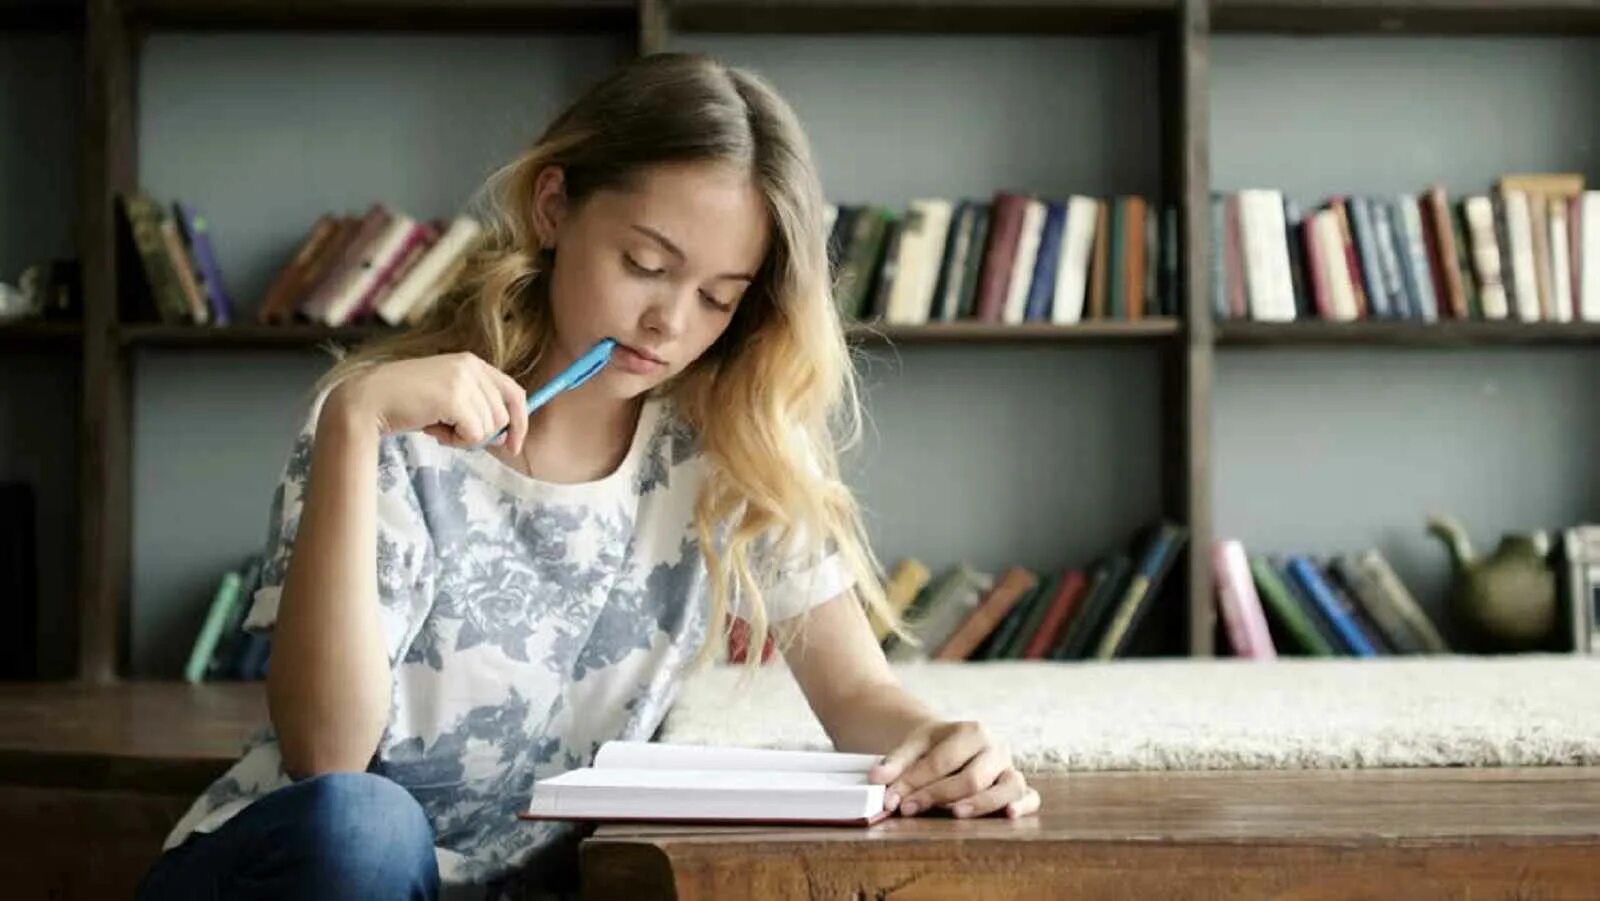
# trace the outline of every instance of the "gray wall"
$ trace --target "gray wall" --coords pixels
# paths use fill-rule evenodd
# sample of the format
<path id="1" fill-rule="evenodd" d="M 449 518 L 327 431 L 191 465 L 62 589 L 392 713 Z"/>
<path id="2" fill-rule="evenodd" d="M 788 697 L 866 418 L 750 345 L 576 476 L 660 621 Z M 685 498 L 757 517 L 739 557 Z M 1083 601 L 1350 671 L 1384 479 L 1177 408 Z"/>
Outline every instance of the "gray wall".
<path id="1" fill-rule="evenodd" d="M 0 137 L 0 281 L 15 285 L 24 267 L 47 259 L 74 257 L 79 160 L 78 139 L 83 84 L 78 40 L 62 34 L 0 32 L 0 121 L 7 133 Z M 73 622 L 77 534 L 75 499 L 76 422 L 79 357 L 67 349 L 34 352 L 0 351 L 0 480 L 23 480 L 33 485 L 36 493 L 37 557 L 40 596 L 38 657 L 41 674 L 55 679 L 69 675 Z"/>
<path id="2" fill-rule="evenodd" d="M 1600 423 L 1594 392 L 1600 381 L 1600 356 L 1592 349 L 1495 348 L 1466 351 L 1367 349 L 1261 351 L 1226 347 L 1218 351 L 1214 430 L 1216 531 L 1262 551 L 1330 553 L 1377 545 L 1423 601 L 1439 612 L 1449 573 L 1443 548 L 1423 533 L 1423 517 L 1433 509 L 1459 515 L 1483 550 L 1507 530 L 1559 527 L 1600 518 L 1600 474 L 1595 465 Z M 1273 185 L 1309 203 L 1336 193 L 1414 192 L 1439 181 L 1455 196 L 1485 190 L 1506 171 L 1577 171 L 1600 175 L 1600 120 L 1592 115 L 1600 95 L 1600 42 L 1591 39 L 1345 38 L 1214 37 L 1211 106 L 1213 184 L 1220 190 Z"/>
<path id="3" fill-rule="evenodd" d="M 453 211 L 489 169 L 530 138 L 577 81 L 570 75 L 621 57 L 627 47 L 591 41 L 365 36 L 156 35 L 146 46 L 140 103 L 141 182 L 159 197 L 191 200 L 210 216 L 228 285 L 252 304 L 312 218 L 328 207 L 354 208 L 380 196 L 429 216 Z M 935 566 L 965 557 L 982 566 L 1054 566 L 1099 552 L 1159 511 L 1157 360 L 1149 351 L 998 347 L 869 350 L 862 363 L 871 428 L 850 463 L 881 558 L 915 554 Z M 692 43 L 764 71 L 792 101 L 812 133 L 828 193 L 837 201 L 897 204 L 925 194 L 986 196 L 1001 187 L 1060 193 L 1156 192 L 1159 141 L 1152 48 L 1134 40 L 956 38 L 931 42 L 856 36 L 848 39 L 714 38 Z M 217 355 L 152 349 L 137 360 L 132 661 L 138 673 L 171 675 L 180 667 L 217 576 L 265 538 L 267 503 L 294 425 L 290 415 L 325 362 L 314 354 Z"/>

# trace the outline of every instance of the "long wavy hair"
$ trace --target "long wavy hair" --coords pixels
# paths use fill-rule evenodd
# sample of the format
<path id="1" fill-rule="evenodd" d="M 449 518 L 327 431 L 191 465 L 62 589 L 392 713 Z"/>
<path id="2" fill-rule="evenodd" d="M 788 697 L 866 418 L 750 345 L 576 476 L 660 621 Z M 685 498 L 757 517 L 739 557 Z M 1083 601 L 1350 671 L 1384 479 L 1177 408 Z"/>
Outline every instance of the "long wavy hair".
<path id="1" fill-rule="evenodd" d="M 724 646 L 735 602 L 748 627 L 749 662 L 756 663 L 768 635 L 785 646 L 797 633 L 773 628 L 760 589 L 794 568 L 836 552 L 854 579 L 853 593 L 871 618 L 903 635 L 898 618 L 887 601 L 856 501 L 840 475 L 839 454 L 860 441 L 862 414 L 851 353 L 834 300 L 824 226 L 825 199 L 804 132 L 791 108 L 764 79 L 701 54 L 663 53 L 637 58 L 595 84 L 553 120 L 532 147 L 490 177 L 476 199 L 484 229 L 464 268 L 419 323 L 404 333 L 367 343 L 339 360 L 316 386 L 321 391 L 360 368 L 398 359 L 469 350 L 520 381 L 533 371 L 552 338 L 548 282 L 551 259 L 541 254 L 533 217 L 535 179 L 548 166 L 562 167 L 568 203 L 575 207 L 599 190 L 624 188 L 648 167 L 670 163 L 731 163 L 746 169 L 764 199 L 771 226 L 769 249 L 725 333 L 699 359 L 655 392 L 668 396 L 711 464 L 694 507 L 694 520 L 711 587 L 708 637 L 694 660 L 704 664 Z"/>

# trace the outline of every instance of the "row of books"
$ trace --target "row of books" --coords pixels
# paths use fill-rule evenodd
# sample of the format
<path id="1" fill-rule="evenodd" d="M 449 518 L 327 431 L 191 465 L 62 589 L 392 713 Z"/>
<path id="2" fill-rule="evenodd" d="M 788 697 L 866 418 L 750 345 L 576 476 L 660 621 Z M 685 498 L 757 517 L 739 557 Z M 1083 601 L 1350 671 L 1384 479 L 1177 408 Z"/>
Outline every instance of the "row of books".
<path id="1" fill-rule="evenodd" d="M 263 560 L 259 554 L 250 556 L 237 568 L 222 574 L 185 663 L 183 677 L 188 682 L 264 679 L 270 650 L 270 637 L 245 630 L 242 625 L 260 582 Z"/>
<path id="2" fill-rule="evenodd" d="M 1187 529 L 1175 523 L 1162 520 L 1138 531 L 1126 547 L 1120 547 L 1085 564 L 1040 572 L 1012 565 L 997 577 L 961 562 L 932 579 L 926 578 L 927 569 L 915 560 L 900 561 L 888 581 L 890 604 L 902 607 L 907 629 L 918 643 L 904 642 L 880 625 L 879 636 L 891 661 L 976 661 L 1032 659 L 1064 660 L 1107 659 L 1128 656 L 1135 635 L 1167 582 L 1168 575 L 1187 538 Z"/>
<path id="3" fill-rule="evenodd" d="M 1451 647 L 1380 552 L 1372 548 L 1355 554 L 1340 554 L 1324 559 L 1302 554 L 1278 555 L 1249 554 L 1238 539 L 1222 539 L 1214 544 L 1212 556 L 1217 600 L 1223 630 L 1234 656 L 1267 661 L 1282 655 L 1371 657 L 1388 655 L 1451 653 Z"/>
<path id="4" fill-rule="evenodd" d="M 256 309 L 256 319 L 263 324 L 309 322 L 331 326 L 376 322 L 397 326 L 416 323 L 464 266 L 467 252 L 482 229 L 480 223 L 465 214 L 448 220 L 421 221 L 383 203 L 374 203 L 361 215 L 322 214 L 309 228 L 286 263 L 278 271 Z M 237 319 L 234 301 L 225 285 L 206 218 L 179 200 L 167 206 L 143 192 L 131 192 L 118 197 L 125 258 L 138 261 L 140 305 L 155 319 L 169 324 L 228 325 Z"/>
<path id="5" fill-rule="evenodd" d="M 374 203 L 360 216 L 325 213 L 313 223 L 288 261 L 280 268 L 257 309 L 257 319 L 266 325 L 302 321 L 334 326 L 379 322 L 393 327 L 417 323 L 465 266 L 468 252 L 483 229 L 478 220 L 463 214 L 448 220 L 422 221 L 383 203 Z"/>
<path id="6" fill-rule="evenodd" d="M 1127 657 L 1134 639 L 1167 582 L 1167 576 L 1188 538 L 1187 528 L 1163 519 L 1140 529 L 1129 542 L 1081 566 L 1067 566 L 1048 572 L 1012 565 L 997 576 L 962 561 L 935 575 L 920 559 L 909 557 L 897 561 L 884 583 L 885 595 L 917 643 L 904 642 L 879 620 L 873 621 L 877 636 L 890 661 L 1082 660 Z M 744 663 L 749 655 L 749 625 L 737 619 L 732 621 L 722 659 L 727 663 Z M 769 663 L 775 655 L 775 643 L 770 636 L 761 650 L 761 663 Z"/>
<path id="7" fill-rule="evenodd" d="M 829 255 L 834 274 L 835 299 L 845 320 L 905 325 L 967 320 L 1008 324 L 1042 322 L 1064 325 L 1090 320 L 1125 320 L 1178 315 L 1177 274 L 1177 217 L 1173 207 L 1158 208 L 1141 196 L 1094 197 L 1073 195 L 1062 200 L 1002 190 L 989 199 L 914 198 L 903 211 L 870 204 L 828 206 Z"/>
<path id="8" fill-rule="evenodd" d="M 1581 174 L 1504 175 L 1493 190 L 1454 201 L 1437 184 L 1420 193 L 1391 196 L 1335 196 L 1310 211 L 1273 189 L 1253 189 L 1213 195 L 1210 210 L 1212 229 L 1212 313 L 1219 319 L 1252 319 L 1261 321 L 1394 319 L 1428 322 L 1443 320 L 1600 321 L 1600 191 L 1585 190 Z"/>

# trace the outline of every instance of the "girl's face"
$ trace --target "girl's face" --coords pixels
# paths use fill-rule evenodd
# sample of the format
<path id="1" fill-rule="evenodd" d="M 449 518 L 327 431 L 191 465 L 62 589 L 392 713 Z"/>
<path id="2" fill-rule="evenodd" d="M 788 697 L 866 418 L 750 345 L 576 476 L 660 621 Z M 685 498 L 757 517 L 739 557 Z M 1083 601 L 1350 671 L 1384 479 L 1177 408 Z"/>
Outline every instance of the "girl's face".
<path id="1" fill-rule="evenodd" d="M 674 164 L 646 170 L 631 189 L 598 191 L 574 208 L 565 198 L 560 168 L 549 167 L 536 179 L 536 219 L 556 253 L 550 288 L 555 336 L 551 375 L 605 336 L 620 342 L 609 364 L 590 384 L 598 391 L 619 398 L 635 398 L 691 366 L 723 333 L 765 257 L 770 230 L 764 200 L 745 172 L 734 167 L 709 164 Z"/>

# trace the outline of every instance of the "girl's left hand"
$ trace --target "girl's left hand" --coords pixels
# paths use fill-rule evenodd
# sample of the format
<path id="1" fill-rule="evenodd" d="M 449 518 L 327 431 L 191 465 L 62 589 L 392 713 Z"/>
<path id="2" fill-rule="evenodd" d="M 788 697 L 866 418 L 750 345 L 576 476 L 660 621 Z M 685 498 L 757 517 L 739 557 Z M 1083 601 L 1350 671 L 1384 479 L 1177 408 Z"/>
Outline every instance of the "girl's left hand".
<path id="1" fill-rule="evenodd" d="M 1027 785 L 1003 744 L 993 739 L 981 724 L 974 722 L 931 722 L 914 730 L 868 774 L 873 784 L 887 784 L 884 807 L 910 817 L 938 806 L 948 807 L 955 817 L 983 816 L 1003 809 L 1007 817 L 1018 817 L 1036 813 L 1040 804 L 1039 793 Z"/>

